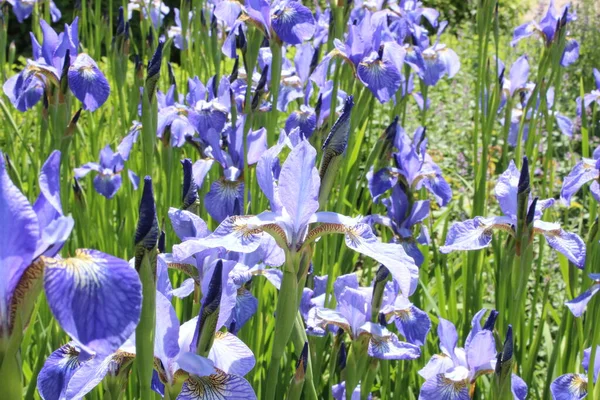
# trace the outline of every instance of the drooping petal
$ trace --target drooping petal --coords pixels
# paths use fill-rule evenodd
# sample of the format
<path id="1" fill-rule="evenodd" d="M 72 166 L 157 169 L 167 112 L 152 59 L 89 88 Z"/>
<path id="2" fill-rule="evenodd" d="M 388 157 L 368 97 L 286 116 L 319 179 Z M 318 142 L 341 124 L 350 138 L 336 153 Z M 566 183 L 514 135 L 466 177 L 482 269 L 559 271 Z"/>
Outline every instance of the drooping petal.
<path id="1" fill-rule="evenodd" d="M 85 354 L 80 360 L 80 349 L 72 342 L 61 347 L 55 351 L 48 357 L 39 373 L 37 380 L 37 387 L 41 396 L 45 400 L 57 400 L 64 398 L 70 379 L 86 358 Z"/>
<path id="2" fill-rule="evenodd" d="M 190 238 L 200 238 L 205 237 L 210 233 L 206 224 L 202 219 L 195 214 L 189 211 L 170 208 L 168 214 L 174 231 L 181 241 L 184 241 Z"/>
<path id="3" fill-rule="evenodd" d="M 402 77 L 401 73 L 392 62 L 388 60 L 380 59 L 377 52 L 373 52 L 368 57 L 361 61 L 357 68 L 357 75 L 366 87 L 370 90 L 380 103 L 384 104 L 394 97 L 402 82 Z"/>
<path id="4" fill-rule="evenodd" d="M 585 375 L 577 374 L 565 374 L 557 378 L 551 383 L 550 388 L 552 395 L 555 400 L 580 400 L 587 396 L 587 378 Z"/>
<path id="5" fill-rule="evenodd" d="M 427 313 L 412 305 L 407 308 L 395 311 L 395 319 L 394 321 L 399 333 L 404 336 L 409 343 L 421 346 L 425 344 L 425 339 L 431 327 L 431 321 Z"/>
<path id="6" fill-rule="evenodd" d="M 229 216 L 241 215 L 244 210 L 244 183 L 242 182 L 221 179 L 212 183 L 210 190 L 205 197 L 204 203 L 207 211 L 212 218 L 219 223 L 223 222 Z"/>
<path id="7" fill-rule="evenodd" d="M 345 243 L 348 247 L 358 252 L 370 257 L 386 266 L 392 275 L 395 281 L 399 284 L 401 292 L 407 297 L 414 292 L 418 278 L 418 270 L 413 259 L 405 252 L 402 245 L 393 243 L 383 243 L 379 241 L 371 229 L 367 224 L 359 223 L 351 227 L 346 227 Z"/>
<path id="8" fill-rule="evenodd" d="M 294 1 L 283 2 L 283 6 L 273 14 L 271 23 L 273 29 L 279 38 L 285 43 L 293 45 L 301 44 L 303 42 L 310 39 L 313 35 L 315 31 L 315 21 L 311 11 L 300 2 Z"/>
<path id="9" fill-rule="evenodd" d="M 580 48 L 579 44 L 575 39 L 567 40 L 567 41 L 559 64 L 563 67 L 567 67 L 576 62 L 579 57 L 579 52 Z"/>
<path id="10" fill-rule="evenodd" d="M 437 354 L 432 356 L 428 363 L 418 372 L 420 376 L 424 378 L 425 380 L 429 380 L 435 377 L 439 374 L 443 374 L 450 370 L 454 367 L 454 363 L 452 359 L 448 356 L 444 354 Z"/>
<path id="11" fill-rule="evenodd" d="M 419 400 L 468 400 L 470 399 L 467 381 L 466 380 L 457 382 L 446 376 L 448 374 L 439 374 L 427 380 L 422 386 L 419 396 Z"/>
<path id="12" fill-rule="evenodd" d="M 477 217 L 473 219 L 455 223 L 451 227 L 447 233 L 445 245 L 440 247 L 440 252 L 444 253 L 448 253 L 452 251 L 463 250 L 478 250 L 489 246 L 492 239 L 493 229 L 511 230 L 514 222 L 510 217 L 491 217 L 487 218 Z"/>
<path id="13" fill-rule="evenodd" d="M 409 343 L 400 341 L 397 336 L 385 328 L 378 324 L 367 322 L 361 328 L 361 332 L 365 332 L 371 335 L 369 342 L 368 352 L 369 356 L 385 360 L 410 360 L 418 358 L 421 354 L 419 346 Z"/>
<path id="14" fill-rule="evenodd" d="M 600 174 L 598 169 L 596 167 L 596 160 L 584 158 L 576 164 L 572 171 L 566 176 L 563 182 L 563 186 L 561 192 L 561 198 L 566 205 L 570 205 L 571 198 L 585 183 L 599 178 Z"/>
<path id="15" fill-rule="evenodd" d="M 105 103 L 110 93 L 110 86 L 105 76 L 99 69 L 95 61 L 87 54 L 81 52 L 69 68 L 68 75 L 68 79 L 69 87 L 76 97 L 82 102 L 85 109 L 93 112 Z"/>
<path id="16" fill-rule="evenodd" d="M 44 275 L 44 286 L 50 308 L 63 329 L 79 344 L 90 353 L 109 354 L 117 350 L 130 336 L 139 321 L 141 309 L 141 285 L 137 272 L 125 261 L 95 250 L 79 249 L 74 258 L 60 259 L 46 259 L 46 267 Z"/>
<path id="17" fill-rule="evenodd" d="M 201 377 L 191 376 L 184 383 L 181 392 L 176 400 L 195 400 L 215 398 L 216 399 L 241 400 L 249 400 L 256 399 L 256 396 L 251 385 L 242 376 L 231 374 L 227 374 L 218 370 L 216 374 Z"/>
<path id="18" fill-rule="evenodd" d="M 564 304 L 568 307 L 575 317 L 581 317 L 585 311 L 588 303 L 597 292 L 600 291 L 600 284 L 593 284 L 592 287 L 585 291 L 575 298 L 567 302 Z"/>
<path id="19" fill-rule="evenodd" d="M 543 222 L 545 221 L 537 220 L 534 223 L 534 228 L 535 232 L 543 234 L 550 247 L 563 254 L 565 257 L 579 268 L 583 270 L 585 264 L 586 252 L 585 242 L 576 234 L 562 230 L 558 224 Z"/>
<path id="20" fill-rule="evenodd" d="M 120 174 L 114 174 L 109 171 L 107 173 L 103 172 L 100 173 L 94 177 L 93 182 L 94 187 L 98 193 L 109 199 L 113 198 L 116 194 L 120 188 L 122 184 L 122 178 Z"/>
<path id="21" fill-rule="evenodd" d="M 255 358 L 249 347 L 242 341 L 234 335 L 228 332 L 217 332 L 209 354 L 208 358 L 214 362 L 216 368 L 228 374 L 233 374 L 243 376 L 252 370 L 255 364 Z"/>

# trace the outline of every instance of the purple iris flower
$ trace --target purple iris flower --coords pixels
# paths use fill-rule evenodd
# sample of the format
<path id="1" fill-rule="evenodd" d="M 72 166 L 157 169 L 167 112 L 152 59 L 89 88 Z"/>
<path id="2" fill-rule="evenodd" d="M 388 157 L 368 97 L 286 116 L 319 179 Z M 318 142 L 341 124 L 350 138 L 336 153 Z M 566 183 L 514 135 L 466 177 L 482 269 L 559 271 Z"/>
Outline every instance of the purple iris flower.
<path id="1" fill-rule="evenodd" d="M 36 4 L 40 2 L 39 0 L 7 0 L 8 3 L 13 7 L 13 11 L 19 23 L 23 23 L 25 19 L 28 19 L 31 15 Z M 46 4 L 49 4 L 52 22 L 56 23 L 62 16 L 61 12 L 58 8 L 53 0 L 51 0 Z"/>
<path id="2" fill-rule="evenodd" d="M 234 216 L 226 218 L 212 234 L 205 238 L 189 240 L 173 248 L 175 256 L 181 259 L 191 256 L 201 247 L 214 248 L 221 247 L 229 251 L 247 253 L 255 251 L 260 245 L 262 239 L 265 234 L 271 235 L 282 249 L 288 253 L 291 249 L 299 249 L 306 243 L 310 243 L 322 235 L 328 233 L 341 233 L 345 235 L 347 246 L 384 264 L 399 283 L 402 293 L 410 294 L 418 274 L 418 270 L 412 259 L 405 252 L 401 245 L 380 242 L 367 224 L 361 223 L 359 218 L 351 218 L 331 212 L 317 212 L 319 207 L 318 198 L 320 186 L 319 174 L 316 166 L 316 150 L 305 140 L 301 140 L 294 147 L 280 169 L 278 156 L 285 143 L 280 143 L 266 151 L 261 157 L 256 169 L 258 183 L 271 205 L 271 211 L 266 211 L 256 216 Z M 312 223 L 320 223 L 326 225 L 327 229 L 309 229 Z"/>
<path id="3" fill-rule="evenodd" d="M 469 399 L 469 385 L 482 375 L 494 372 L 496 363 L 496 348 L 493 331 L 493 327 L 497 313 L 493 310 L 483 328 L 480 321 L 487 310 L 482 308 L 475 316 L 472 321 L 472 329 L 465 342 L 465 348 L 458 347 L 458 336 L 455 326 L 449 321 L 439 317 L 438 334 L 442 354 L 434 355 L 427 364 L 419 373 L 425 380 L 419 395 L 420 400 L 456 399 L 465 400 Z"/>
<path id="4" fill-rule="evenodd" d="M 173 84 L 166 95 L 159 91 L 157 93 L 158 112 L 157 137 L 162 139 L 165 144 L 169 144 L 173 147 L 181 147 L 185 144 L 187 139 L 197 136 L 196 126 L 191 121 L 192 117 L 190 114 L 194 112 L 187 106 L 176 101 L 173 97 L 175 86 Z"/>
<path id="5" fill-rule="evenodd" d="M 356 340 L 361 336 L 369 338 L 368 355 L 375 358 L 392 360 L 391 359 L 411 360 L 420 357 L 420 349 L 418 345 L 400 341 L 396 335 L 380 324 L 370 322 L 371 314 L 372 287 L 360 287 L 356 274 L 340 275 L 334 284 L 334 291 L 337 304 L 336 309 L 332 310 L 324 307 L 314 307 L 309 311 L 307 321 L 307 333 L 317 336 L 322 336 L 326 334 L 326 327 L 332 326 L 345 331 L 352 340 Z"/>
<path id="6" fill-rule="evenodd" d="M 330 62 L 336 57 L 340 57 L 348 63 L 354 70 L 358 79 L 365 85 L 382 104 L 388 102 L 400 88 L 403 81 L 403 64 L 406 51 L 402 46 L 393 41 L 384 41 L 381 34 L 384 19 L 373 21 L 369 12 L 357 25 L 350 25 L 344 44 L 338 39 L 334 40 L 335 49 L 325 56 L 321 62 L 315 69 L 311 78 L 318 85 L 324 85 L 329 67 Z"/>
<path id="7" fill-rule="evenodd" d="M 433 45 L 429 45 L 429 40 L 425 35 L 422 40 L 417 39 L 415 45 L 407 46 L 406 53 L 405 62 L 413 68 L 423 82 L 428 86 L 435 86 L 442 77 L 447 76 L 450 78 L 454 77 L 460 68 L 460 61 L 456 53 L 445 45 L 440 43 L 440 37 L 447 26 L 447 22 L 443 22 L 439 24 L 436 40 Z"/>
<path id="8" fill-rule="evenodd" d="M 512 160 L 508 168 L 499 178 L 495 188 L 495 194 L 504 216 L 479 217 L 461 222 L 454 223 L 448 231 L 445 245 L 439 248 L 442 253 L 460 250 L 476 250 L 488 247 L 491 243 L 493 230 L 503 230 L 514 236 L 517 223 L 517 206 L 518 186 L 520 173 Z M 548 199 L 537 202 L 533 223 L 534 233 L 543 235 L 550 247 L 559 252 L 579 268 L 583 268 L 586 256 L 585 243 L 577 234 L 564 231 L 558 223 L 545 222 L 541 220 L 544 210 L 554 205 L 555 199 Z"/>
<path id="9" fill-rule="evenodd" d="M 146 18 L 150 17 L 155 29 L 158 30 L 162 25 L 165 16 L 170 12 L 170 8 L 161 0 L 130 0 L 127 7 L 128 13 L 128 20 L 131 20 L 134 11 L 140 12 L 143 17 Z"/>
<path id="10" fill-rule="evenodd" d="M 583 374 L 568 373 L 557 378 L 551 383 L 550 388 L 553 398 L 557 400 L 579 400 L 585 398 L 588 393 L 588 379 L 587 375 Z M 594 382 L 596 382 L 600 371 L 600 346 L 597 346 L 594 365 L 592 365 Z M 585 372 L 587 373 L 590 367 L 589 363 L 591 355 L 591 347 L 584 350 L 582 365 Z"/>
<path id="11" fill-rule="evenodd" d="M 174 18 L 176 26 L 170 26 L 167 32 L 168 37 L 173 39 L 174 44 L 176 48 L 180 50 L 184 50 L 187 48 L 187 44 L 190 39 L 190 34 L 189 29 L 187 33 L 187 37 L 183 38 L 182 28 L 182 24 L 181 20 L 180 9 L 174 7 L 175 18 Z M 194 14 L 190 11 L 188 15 L 188 23 L 192 20 Z"/>
<path id="12" fill-rule="evenodd" d="M 15 107 L 21 111 L 25 111 L 33 107 L 42 97 L 45 91 L 51 96 L 53 87 L 59 88 L 63 77 L 61 71 L 67 69 L 68 86 L 76 98 L 82 102 L 85 110 L 94 111 L 107 101 L 110 91 L 109 83 L 92 58 L 84 53 L 79 53 L 78 24 L 77 17 L 70 26 L 65 24 L 64 32 L 57 34 L 45 21 L 40 20 L 44 41 L 41 46 L 32 34 L 33 60 L 27 60 L 27 66 L 18 74 L 8 79 L 3 87 L 5 93 Z"/>
<path id="13" fill-rule="evenodd" d="M 579 191 L 582 186 L 589 182 L 592 182 L 590 190 L 595 199 L 600 202 L 600 146 L 593 153 L 593 158 L 582 158 L 564 179 L 561 191 L 561 199 L 566 205 L 570 205 L 572 196 Z"/>
<path id="14" fill-rule="evenodd" d="M 312 308 L 317 307 L 325 307 L 325 301 L 327 286 L 328 278 L 326 274 L 325 276 L 315 276 L 313 279 L 314 285 L 313 289 L 306 287 L 304 288 L 300 304 L 300 312 L 305 322 L 307 321 L 309 312 Z"/>
<path id="15" fill-rule="evenodd" d="M 591 287 L 572 300 L 566 302 L 565 305 L 568 307 L 575 317 L 581 317 L 584 312 L 585 312 L 587 305 L 592 298 L 600 289 L 600 273 L 590 273 L 589 278 L 594 281 Z"/>
<path id="16" fill-rule="evenodd" d="M 0 340 L 0 344 L 9 344 L 7 340 L 15 329 L 22 330 L 29 320 L 31 310 L 26 309 L 27 296 L 38 296 L 37 292 L 33 293 L 29 290 L 35 282 L 39 282 L 44 273 L 44 261 L 41 257 L 54 257 L 60 250 L 72 231 L 74 222 L 72 218 L 63 214 L 60 197 L 60 151 L 54 151 L 43 165 L 39 178 L 40 195 L 32 206 L 27 199 L 13 183 L 8 173 L 4 156 L 0 151 L 0 243 L 0 262 L 4 272 L 4 278 L 0 286 Z M 51 307 L 55 306 L 56 298 L 52 297 Z M 14 326 L 19 319 L 24 326 Z M 22 314 L 18 320 L 15 311 Z"/>
<path id="17" fill-rule="evenodd" d="M 435 198 L 438 206 L 446 206 L 452 198 L 452 190 L 444 178 L 441 169 L 426 152 L 427 140 L 423 126 L 416 130 L 412 140 L 408 136 L 400 125 L 395 122 L 393 144 L 398 151 L 392 154 L 395 166 L 381 169 L 375 173 L 368 173 L 369 189 L 373 198 L 376 202 L 384 193 L 398 185 L 402 185 L 406 191 L 411 192 L 425 187 Z M 408 217 L 403 217 L 402 212 L 407 210 L 399 209 L 393 213 L 397 221 Z M 400 198 L 401 194 L 397 191 L 396 198 Z M 419 221 L 409 221 L 412 225 Z M 426 211 L 424 208 L 418 211 Z M 392 203 L 387 202 L 392 207 Z"/>
<path id="18" fill-rule="evenodd" d="M 242 4 L 236 0 L 219 0 L 214 2 L 216 5 L 214 10 L 214 14 L 216 18 L 223 21 L 227 27 L 233 28 L 237 19 L 240 15 L 242 11 Z"/>
<path id="19" fill-rule="evenodd" d="M 511 45 L 514 47 L 521 40 L 537 33 L 544 41 L 546 46 L 550 46 L 557 37 L 558 29 L 563 26 L 576 19 L 575 14 L 570 12 L 570 4 L 565 5 L 561 11 L 557 12 L 554 5 L 554 0 L 551 0 L 547 12 L 540 22 L 532 21 L 515 28 Z M 561 66 L 566 67 L 575 62 L 579 56 L 579 45 L 577 41 L 573 39 L 567 39 L 561 61 Z"/>
<path id="20" fill-rule="evenodd" d="M 315 32 L 315 20 L 311 11 L 299 1 L 295 0 L 274 0 L 270 2 L 267 0 L 246 0 L 244 10 L 251 19 L 261 26 L 267 37 L 271 37 L 271 30 L 284 43 L 292 45 L 297 45 L 311 38 Z M 231 12 L 235 12 L 234 8 Z"/>
<path id="21" fill-rule="evenodd" d="M 332 389 L 332 397 L 336 400 L 347 400 L 346 391 L 346 385 L 345 381 L 340 383 L 332 386 L 331 391 Z M 361 386 L 359 383 L 355 389 L 354 389 L 350 398 L 352 400 L 361 400 Z M 373 395 L 369 394 L 366 399 L 371 400 Z"/>
<path id="22" fill-rule="evenodd" d="M 113 152 L 109 144 L 100 151 L 100 163 L 89 162 L 75 169 L 75 178 L 79 180 L 92 171 L 98 172 L 94 178 L 93 183 L 95 190 L 100 194 L 109 199 L 113 198 L 120 188 L 122 183 L 122 178 L 121 173 L 124 169 L 124 163 L 128 160 L 133 144 L 136 142 L 140 132 L 141 126 L 135 123 L 129 134 L 123 139 L 116 152 Z M 136 191 L 139 184 L 139 177 L 132 171 L 128 169 L 128 178 Z"/>

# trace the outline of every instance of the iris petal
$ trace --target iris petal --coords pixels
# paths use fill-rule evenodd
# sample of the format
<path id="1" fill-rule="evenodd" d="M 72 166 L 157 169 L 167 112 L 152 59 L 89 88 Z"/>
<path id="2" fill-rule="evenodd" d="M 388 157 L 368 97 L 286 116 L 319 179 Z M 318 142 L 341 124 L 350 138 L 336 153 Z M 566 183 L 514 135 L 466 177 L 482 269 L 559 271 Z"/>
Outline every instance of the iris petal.
<path id="1" fill-rule="evenodd" d="M 579 400 L 583 398 L 587 395 L 587 378 L 585 375 L 575 374 L 567 374 L 560 376 L 551 383 L 550 388 L 552 395 L 555 400 Z"/>
<path id="2" fill-rule="evenodd" d="M 44 278 L 44 285 L 49 305 L 54 315 L 62 327 L 78 344 L 94 353 L 109 354 L 117 350 L 132 334 L 139 320 L 141 308 L 141 285 L 137 272 L 125 261 L 95 250 L 79 249 L 74 258 L 62 259 L 46 259 L 46 266 Z"/>
<path id="3" fill-rule="evenodd" d="M 107 101 L 110 91 L 110 87 L 106 78 L 99 69 L 95 61 L 85 53 L 80 53 L 69 68 L 68 75 L 68 81 L 70 89 L 74 94 L 83 104 L 85 109 L 93 112 Z"/>
<path id="4" fill-rule="evenodd" d="M 564 178 L 563 185 L 561 192 L 561 197 L 564 203 L 568 205 L 570 204 L 571 198 L 585 183 L 600 178 L 599 170 L 595 168 L 596 160 L 584 158 L 576 164 L 572 171 Z"/>
<path id="5" fill-rule="evenodd" d="M 204 203 L 209 215 L 219 223 L 223 222 L 229 216 L 239 215 L 243 213 L 244 195 L 244 184 L 241 182 L 221 179 L 212 183 L 210 190 L 206 195 Z"/>
<path id="6" fill-rule="evenodd" d="M 457 382 L 447 377 L 443 374 L 438 374 L 425 382 L 421 388 L 419 396 L 419 400 L 468 400 L 470 399 L 468 387 L 466 381 L 461 381 Z"/>
<path id="7" fill-rule="evenodd" d="M 513 224 L 513 220 L 508 217 L 493 217 L 487 218 L 477 217 L 474 219 L 454 223 L 449 230 L 446 239 L 445 245 L 440 247 L 441 253 L 447 253 L 458 250 L 476 250 L 488 247 L 492 239 L 493 229 L 497 228 L 502 229 L 509 230 Z"/>
<path id="8" fill-rule="evenodd" d="M 316 30 L 315 21 L 311 11 L 300 2 L 296 1 L 286 1 L 280 10 L 276 11 L 273 16 L 271 21 L 273 29 L 279 38 L 285 43 L 293 45 L 299 44 L 311 38 Z"/>
<path id="9" fill-rule="evenodd" d="M 217 373 L 209 376 L 199 377 L 192 376 L 184 382 L 181 392 L 176 400 L 195 400 L 215 398 L 217 399 L 240 400 L 247 400 L 256 399 L 256 396 L 250 384 L 241 376 L 231 374 L 227 374 L 221 371 L 217 371 Z"/>
<path id="10" fill-rule="evenodd" d="M 600 289 L 600 284 L 594 284 L 591 288 L 582 293 L 574 299 L 567 302 L 564 304 L 568 307 L 575 317 L 581 317 L 585 311 L 587 305 L 591 299 Z"/>
<path id="11" fill-rule="evenodd" d="M 231 333 L 227 332 L 217 332 L 209 354 L 208 358 L 212 360 L 218 369 L 228 374 L 233 374 L 243 376 L 252 370 L 255 364 L 255 358 L 249 347 L 241 340 Z"/>

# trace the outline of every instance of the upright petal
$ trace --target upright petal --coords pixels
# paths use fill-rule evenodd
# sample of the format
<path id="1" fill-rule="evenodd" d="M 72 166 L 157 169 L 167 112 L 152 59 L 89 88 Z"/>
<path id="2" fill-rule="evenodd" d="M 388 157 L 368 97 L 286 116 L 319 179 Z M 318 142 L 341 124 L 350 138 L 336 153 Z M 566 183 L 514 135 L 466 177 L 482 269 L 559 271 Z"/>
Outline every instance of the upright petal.
<path id="1" fill-rule="evenodd" d="M 50 308 L 61 326 L 75 341 L 89 352 L 107 355 L 117 350 L 133 332 L 140 318 L 141 306 L 141 285 L 137 272 L 125 261 L 95 250 L 79 249 L 74 258 L 60 259 L 46 259 L 46 267 L 44 275 L 44 286 Z"/>
<path id="2" fill-rule="evenodd" d="M 304 140 L 295 147 L 289 155 L 282 167 L 279 177 L 279 195 L 281 202 L 291 219 L 294 239 L 298 241 L 303 238 L 298 237 L 303 234 L 309 220 L 318 209 L 319 205 L 318 200 L 318 196 L 320 185 L 319 173 L 315 167 L 316 151 L 308 141 Z"/>
<path id="3" fill-rule="evenodd" d="M 438 335 L 440 342 L 440 348 L 443 353 L 455 360 L 457 359 L 455 354 L 455 350 L 457 346 L 458 340 L 458 335 L 455 326 L 451 322 L 440 317 L 439 320 L 438 331 Z"/>
<path id="4" fill-rule="evenodd" d="M 474 335 L 467 348 L 466 347 L 467 362 L 471 372 L 475 377 L 479 374 L 493 371 L 496 360 L 496 349 L 493 332 L 489 330 L 483 330 Z"/>
<path id="5" fill-rule="evenodd" d="M 502 211 L 505 215 L 516 219 L 517 213 L 517 190 L 520 174 L 520 172 L 513 161 L 511 160 L 507 169 L 499 177 L 495 187 L 495 195 Z"/>

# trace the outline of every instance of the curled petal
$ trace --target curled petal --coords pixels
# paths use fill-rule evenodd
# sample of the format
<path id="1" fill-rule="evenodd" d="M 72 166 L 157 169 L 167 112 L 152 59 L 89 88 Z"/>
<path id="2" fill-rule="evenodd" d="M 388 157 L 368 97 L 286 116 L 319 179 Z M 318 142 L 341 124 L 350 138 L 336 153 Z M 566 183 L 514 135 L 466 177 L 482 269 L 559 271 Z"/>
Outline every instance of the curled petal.
<path id="1" fill-rule="evenodd" d="M 325 336 L 327 325 L 332 325 L 342 329 L 347 332 L 351 332 L 350 322 L 346 318 L 341 312 L 321 307 L 314 307 L 308 312 L 307 327 L 307 333 L 316 336 Z"/>
<path id="2" fill-rule="evenodd" d="M 46 259 L 46 267 L 44 277 L 44 286 L 50 308 L 63 329 L 80 345 L 89 353 L 110 354 L 117 350 L 133 332 L 140 318 L 141 306 L 141 284 L 137 273 L 126 261 L 94 250 L 79 249 L 74 258 L 60 259 Z"/>
<path id="3" fill-rule="evenodd" d="M 591 299 L 600 289 L 600 284 L 594 284 L 593 286 L 572 300 L 570 300 L 564 304 L 568 307 L 575 317 L 581 317 L 585 311 L 588 303 Z"/>

